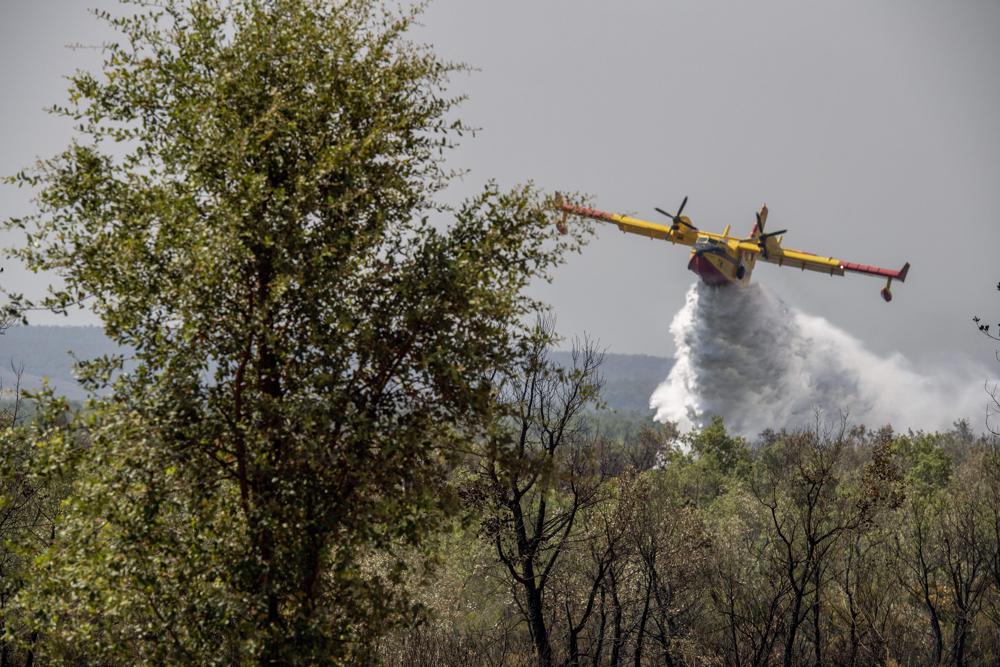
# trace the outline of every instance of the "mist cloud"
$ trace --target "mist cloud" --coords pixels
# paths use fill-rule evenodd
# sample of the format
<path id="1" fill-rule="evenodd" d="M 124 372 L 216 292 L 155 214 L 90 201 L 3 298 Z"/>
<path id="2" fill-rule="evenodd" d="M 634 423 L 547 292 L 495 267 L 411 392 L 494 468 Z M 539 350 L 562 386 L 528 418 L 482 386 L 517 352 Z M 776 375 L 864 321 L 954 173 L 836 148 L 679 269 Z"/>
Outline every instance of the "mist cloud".
<path id="1" fill-rule="evenodd" d="M 817 410 L 828 420 L 846 412 L 850 423 L 875 427 L 890 423 L 896 430 L 948 428 L 957 418 L 969 418 L 973 425 L 986 414 L 982 371 L 972 368 L 919 369 L 899 353 L 884 358 L 866 349 L 862 342 L 820 317 L 808 315 L 786 304 L 757 284 L 744 287 L 718 289 L 696 282 L 687 292 L 685 305 L 676 314 L 670 327 L 676 348 L 676 362 L 666 380 L 653 392 L 650 402 L 658 421 L 676 421 L 684 431 L 702 426 L 715 415 L 722 415 L 733 430 L 751 437 L 766 428 L 796 428 L 814 424 Z"/>

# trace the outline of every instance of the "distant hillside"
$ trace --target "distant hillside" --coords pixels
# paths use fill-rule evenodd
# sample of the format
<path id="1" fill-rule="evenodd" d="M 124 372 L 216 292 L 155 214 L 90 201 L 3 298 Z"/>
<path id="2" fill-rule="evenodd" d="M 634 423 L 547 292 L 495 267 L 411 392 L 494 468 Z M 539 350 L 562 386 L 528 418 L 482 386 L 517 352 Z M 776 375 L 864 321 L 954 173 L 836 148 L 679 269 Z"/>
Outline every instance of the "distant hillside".
<path id="1" fill-rule="evenodd" d="M 43 377 L 47 377 L 51 386 L 69 398 L 78 399 L 86 396 L 73 375 L 74 357 L 84 360 L 115 352 L 117 348 L 105 337 L 101 328 L 92 326 L 16 326 L 7 330 L 0 338 L 0 378 L 5 388 L 9 388 L 14 376 L 10 365 L 23 366 L 22 384 L 26 388 L 33 389 L 40 386 Z"/>
<path id="2" fill-rule="evenodd" d="M 84 394 L 73 374 L 74 355 L 80 359 L 90 359 L 101 355 L 114 353 L 116 349 L 104 335 L 101 328 L 92 326 L 15 326 L 0 337 L 0 377 L 4 388 L 9 388 L 13 377 L 10 366 L 11 362 L 24 367 L 23 383 L 26 388 L 38 388 L 42 377 L 48 377 L 51 385 L 70 399 L 84 398 Z M 651 356 L 607 353 L 601 371 L 605 380 L 603 396 L 609 408 L 646 414 L 651 413 L 648 403 L 650 395 L 657 385 L 664 380 L 673 363 L 671 359 Z M 570 353 L 556 350 L 553 354 L 554 361 L 565 364 L 570 363 Z"/>
<path id="3" fill-rule="evenodd" d="M 604 379 L 602 398 L 609 408 L 622 411 L 632 411 L 644 414 L 652 414 L 649 404 L 650 397 L 655 388 L 666 378 L 673 364 L 673 359 L 647 355 L 606 353 L 600 371 Z M 553 360 L 563 364 L 571 363 L 570 352 L 558 351 L 552 353 Z"/>

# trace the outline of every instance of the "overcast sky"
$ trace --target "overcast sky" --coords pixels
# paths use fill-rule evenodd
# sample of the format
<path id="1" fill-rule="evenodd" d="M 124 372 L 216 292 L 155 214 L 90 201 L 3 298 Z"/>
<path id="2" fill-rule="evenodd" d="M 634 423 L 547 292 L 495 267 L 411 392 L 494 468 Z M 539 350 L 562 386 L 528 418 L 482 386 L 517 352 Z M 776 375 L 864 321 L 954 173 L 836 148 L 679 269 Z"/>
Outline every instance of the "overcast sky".
<path id="1" fill-rule="evenodd" d="M 454 90 L 471 96 L 461 115 L 482 131 L 453 155 L 455 166 L 472 170 L 451 195 L 470 193 L 492 176 L 506 186 L 531 179 L 543 188 L 588 191 L 598 207 L 655 220 L 654 205 L 673 210 L 689 194 L 688 213 L 699 227 L 750 232 L 754 210 L 766 201 L 771 228 L 789 228 L 784 245 L 845 260 L 896 268 L 909 260 L 913 267 L 905 285 L 894 286 L 895 301 L 888 305 L 879 298 L 880 281 L 862 276 L 828 277 L 762 264 L 753 275 L 790 303 L 846 329 L 882 355 L 899 350 L 919 363 L 965 358 L 992 361 L 992 346 L 976 334 L 969 318 L 976 313 L 999 320 L 1000 178 L 1000 1 L 727 1 L 436 0 L 424 17 L 419 39 L 435 44 L 440 55 L 478 67 L 480 71 L 455 79 Z M 536 288 L 554 307 L 562 332 L 592 334 L 613 352 L 672 353 L 667 327 L 695 275 L 686 270 L 687 250 L 603 228 L 587 249 L 559 272 L 553 284 Z M 67 43 L 97 44 L 107 36 L 85 8 L 116 6 L 109 0 L 0 0 L 0 172 L 8 174 L 66 145 L 70 128 L 43 113 L 41 107 L 64 99 L 64 74 L 99 60 L 94 50 L 66 50 Z M 25 212 L 24 192 L 0 187 L 0 216 Z M 7 271 L 5 284 L 30 291 L 41 279 Z"/>

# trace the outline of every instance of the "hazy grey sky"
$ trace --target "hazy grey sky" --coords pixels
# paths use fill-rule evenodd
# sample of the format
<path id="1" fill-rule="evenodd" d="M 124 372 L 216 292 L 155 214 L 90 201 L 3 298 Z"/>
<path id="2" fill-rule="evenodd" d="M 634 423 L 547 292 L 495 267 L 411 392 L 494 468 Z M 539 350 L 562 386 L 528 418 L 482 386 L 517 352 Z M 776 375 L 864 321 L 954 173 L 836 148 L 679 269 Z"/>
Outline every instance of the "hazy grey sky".
<path id="1" fill-rule="evenodd" d="M 544 188 L 589 191 L 599 207 L 655 220 L 654 205 L 674 210 L 684 195 L 691 195 L 686 211 L 701 228 L 750 230 L 755 208 L 767 201 L 771 226 L 789 229 L 785 245 L 846 260 L 898 268 L 908 259 L 913 267 L 906 285 L 894 286 L 895 300 L 887 305 L 879 297 L 880 282 L 863 276 L 829 277 L 763 265 L 753 275 L 796 307 L 831 320 L 883 354 L 898 350 L 920 362 L 965 357 L 990 362 L 993 347 L 976 335 L 969 318 L 977 313 L 999 319 L 1000 226 L 1000 1 L 725 1 L 437 0 L 424 17 L 419 39 L 434 43 L 443 56 L 479 67 L 480 71 L 455 79 L 454 90 L 470 95 L 462 117 L 483 130 L 454 154 L 454 165 L 472 170 L 453 194 L 471 192 L 490 176 L 507 185 L 531 179 Z M 695 276 L 686 270 L 687 250 L 603 228 L 590 246 L 537 292 L 554 305 L 561 331 L 593 334 L 614 352 L 671 353 L 667 327 Z M 66 145 L 69 129 L 40 110 L 63 98 L 62 74 L 97 62 L 96 52 L 62 48 L 69 43 L 97 44 L 106 36 L 84 9 L 116 6 L 109 0 L 0 0 L 0 172 L 9 173 Z M 25 194 L 1 188 L 0 215 L 24 211 Z M 28 278 L 8 271 L 6 284 L 23 285 Z"/>

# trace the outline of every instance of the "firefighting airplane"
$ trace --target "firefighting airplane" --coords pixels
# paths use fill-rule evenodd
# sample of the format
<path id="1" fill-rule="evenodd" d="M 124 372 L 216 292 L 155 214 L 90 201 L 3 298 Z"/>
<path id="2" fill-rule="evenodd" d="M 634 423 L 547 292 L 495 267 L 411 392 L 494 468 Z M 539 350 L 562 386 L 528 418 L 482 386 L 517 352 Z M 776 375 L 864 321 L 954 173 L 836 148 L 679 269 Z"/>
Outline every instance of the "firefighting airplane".
<path id="1" fill-rule="evenodd" d="M 910 267 L 908 261 L 899 271 L 850 262 L 781 247 L 782 236 L 787 230 L 764 232 L 768 211 L 766 204 L 756 215 L 757 220 L 748 238 L 730 236 L 730 225 L 720 234 L 702 231 L 693 225 L 689 217 L 681 214 L 687 202 L 686 196 L 675 215 L 659 208 L 654 209 L 671 220 L 671 226 L 663 225 L 567 203 L 560 194 L 556 192 L 556 205 L 563 213 L 557 224 L 560 232 L 566 233 L 566 215 L 575 215 L 617 225 L 622 231 L 693 247 L 688 268 L 700 276 L 707 285 L 718 286 L 736 284 L 745 285 L 749 283 L 754 266 L 758 261 L 834 275 L 843 275 L 848 272 L 865 274 L 885 278 L 887 282 L 880 292 L 886 302 L 892 300 L 891 285 L 893 280 L 904 282 Z"/>

